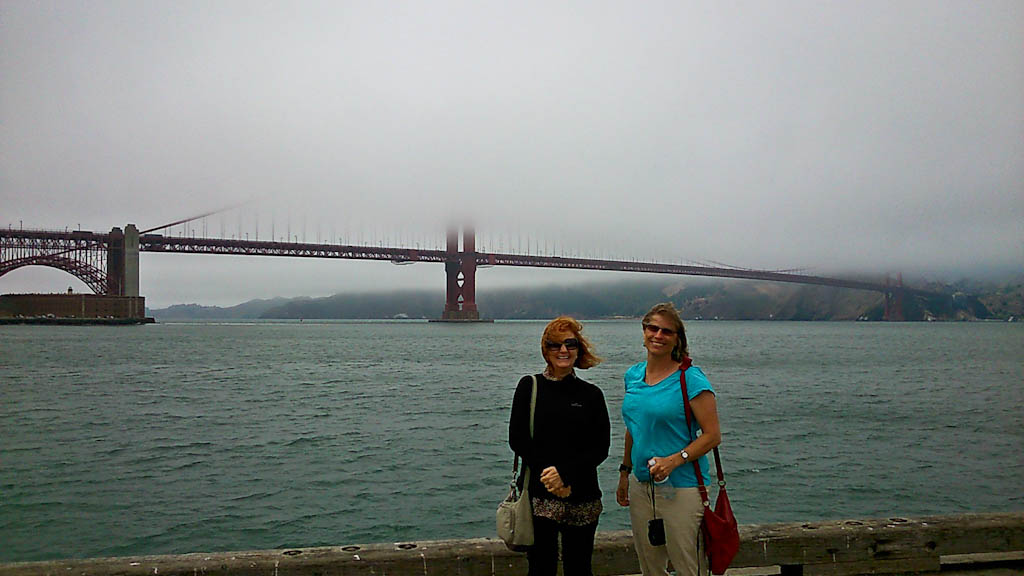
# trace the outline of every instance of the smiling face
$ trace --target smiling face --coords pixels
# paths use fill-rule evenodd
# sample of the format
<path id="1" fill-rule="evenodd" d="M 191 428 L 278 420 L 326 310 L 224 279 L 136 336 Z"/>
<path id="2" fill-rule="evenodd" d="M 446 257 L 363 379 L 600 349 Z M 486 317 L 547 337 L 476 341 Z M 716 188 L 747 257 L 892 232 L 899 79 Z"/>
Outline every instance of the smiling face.
<path id="1" fill-rule="evenodd" d="M 600 363 L 602 359 L 594 354 L 592 346 L 583 334 L 583 326 L 570 316 L 560 316 L 549 322 L 545 328 L 540 340 L 540 347 L 542 355 L 551 372 L 559 372 L 556 376 L 561 377 L 571 372 L 573 368 L 587 369 Z"/>
<path id="2" fill-rule="evenodd" d="M 567 330 L 550 333 L 545 340 L 545 359 L 555 376 L 561 376 L 569 373 L 575 364 L 579 353 L 577 336 L 572 332 Z"/>
<path id="3" fill-rule="evenodd" d="M 644 345 L 650 355 L 658 357 L 671 355 L 679 340 L 678 330 L 673 320 L 662 314 L 653 314 L 643 325 Z"/>

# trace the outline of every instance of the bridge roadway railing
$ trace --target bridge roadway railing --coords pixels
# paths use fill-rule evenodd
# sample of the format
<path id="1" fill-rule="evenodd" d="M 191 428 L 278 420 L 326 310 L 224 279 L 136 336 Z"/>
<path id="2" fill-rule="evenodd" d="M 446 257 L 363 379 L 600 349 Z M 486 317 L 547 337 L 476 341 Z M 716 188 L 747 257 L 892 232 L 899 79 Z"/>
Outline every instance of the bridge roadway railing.
<path id="1" fill-rule="evenodd" d="M 429 262 L 445 262 L 446 252 L 441 250 L 354 245 L 304 243 L 187 237 L 174 237 L 150 234 L 140 236 L 140 250 L 146 252 L 165 252 L 207 254 L 227 254 L 326 258 L 389 261 L 400 263 Z"/>
<path id="2" fill-rule="evenodd" d="M 799 575 L 918 574 L 1024 574 L 1024 512 L 1001 513 L 775 524 L 741 526 L 741 548 L 729 573 Z M 0 576 L 77 576 L 109 574 L 127 576 L 203 576 L 436 575 L 515 575 L 526 573 L 526 555 L 509 551 L 496 538 L 469 539 L 237 552 L 105 558 L 0 564 Z M 598 532 L 594 555 L 594 573 L 598 575 L 638 574 L 630 531 Z"/>

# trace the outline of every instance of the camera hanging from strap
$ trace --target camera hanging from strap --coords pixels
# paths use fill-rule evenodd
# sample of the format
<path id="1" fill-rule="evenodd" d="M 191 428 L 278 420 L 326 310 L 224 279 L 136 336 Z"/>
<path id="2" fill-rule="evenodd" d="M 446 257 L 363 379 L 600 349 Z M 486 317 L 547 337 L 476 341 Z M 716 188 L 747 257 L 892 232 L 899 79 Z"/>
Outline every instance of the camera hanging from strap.
<path id="1" fill-rule="evenodd" d="M 648 522 L 648 540 L 652 546 L 660 546 L 665 545 L 666 541 L 663 519 L 657 517 L 656 508 L 656 501 L 655 484 L 652 478 L 649 483 L 652 508 L 652 514 L 653 518 Z"/>

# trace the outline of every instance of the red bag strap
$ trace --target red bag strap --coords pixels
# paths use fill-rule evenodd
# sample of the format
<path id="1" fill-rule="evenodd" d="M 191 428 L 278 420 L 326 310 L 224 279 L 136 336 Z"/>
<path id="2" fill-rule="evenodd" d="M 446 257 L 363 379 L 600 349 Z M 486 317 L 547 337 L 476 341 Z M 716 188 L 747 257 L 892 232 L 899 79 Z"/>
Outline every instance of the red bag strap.
<path id="1" fill-rule="evenodd" d="M 680 379 L 682 394 L 684 401 L 684 409 L 687 426 L 691 433 L 691 437 L 695 440 L 696 434 L 692 424 L 693 417 L 688 394 L 685 374 L 686 370 L 692 366 L 692 361 L 689 357 L 685 357 L 680 365 Z M 698 486 L 704 506 L 709 507 L 710 503 L 706 486 L 704 484 L 703 477 L 699 463 L 699 458 L 695 458 L 692 462 L 695 470 Z M 725 488 L 726 484 L 724 477 L 719 450 L 717 446 L 713 450 L 715 459 L 718 482 L 720 490 Z"/>

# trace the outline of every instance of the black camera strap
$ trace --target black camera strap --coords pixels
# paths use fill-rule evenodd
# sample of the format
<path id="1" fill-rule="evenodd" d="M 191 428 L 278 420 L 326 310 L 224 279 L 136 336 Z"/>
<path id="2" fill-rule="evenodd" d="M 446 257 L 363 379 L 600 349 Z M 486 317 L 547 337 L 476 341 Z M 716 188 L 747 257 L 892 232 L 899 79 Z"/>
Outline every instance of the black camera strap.
<path id="1" fill-rule="evenodd" d="M 655 484 L 652 477 L 650 483 L 649 481 L 652 507 L 652 515 L 653 519 L 657 519 L 656 507 L 656 503 Z"/>

